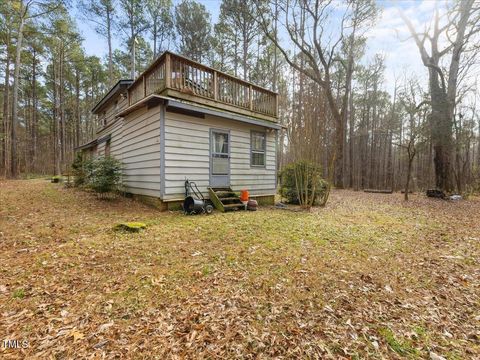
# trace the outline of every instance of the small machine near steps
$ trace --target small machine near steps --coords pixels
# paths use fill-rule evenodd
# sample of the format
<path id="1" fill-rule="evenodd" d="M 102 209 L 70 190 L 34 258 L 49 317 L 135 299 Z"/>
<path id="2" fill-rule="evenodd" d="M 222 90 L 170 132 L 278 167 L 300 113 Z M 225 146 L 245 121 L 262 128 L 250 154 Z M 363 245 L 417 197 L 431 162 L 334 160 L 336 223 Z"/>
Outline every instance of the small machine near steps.
<path id="1" fill-rule="evenodd" d="M 213 206 L 205 198 L 202 192 L 198 188 L 195 182 L 192 182 L 187 179 L 185 181 L 185 199 L 183 204 L 183 208 L 185 215 L 203 214 L 201 213 L 211 214 L 213 211 Z"/>
<path id="2" fill-rule="evenodd" d="M 205 213 L 210 214 L 213 210 L 213 206 L 219 211 L 223 212 L 241 210 L 256 210 L 258 205 L 255 200 L 249 200 L 249 195 L 247 190 L 242 190 L 241 195 L 240 196 L 229 187 L 209 187 L 208 190 L 210 199 L 205 199 L 204 195 L 198 188 L 195 182 L 185 179 L 185 199 L 183 205 L 184 213 L 188 215 L 199 214 Z"/>

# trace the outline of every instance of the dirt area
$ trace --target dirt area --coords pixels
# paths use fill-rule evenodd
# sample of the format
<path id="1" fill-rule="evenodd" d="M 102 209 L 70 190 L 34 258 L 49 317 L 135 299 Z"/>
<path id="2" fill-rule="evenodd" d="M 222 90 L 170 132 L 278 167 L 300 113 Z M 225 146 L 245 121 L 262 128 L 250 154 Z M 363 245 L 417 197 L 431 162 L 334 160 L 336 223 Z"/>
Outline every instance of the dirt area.
<path id="1" fill-rule="evenodd" d="M 480 198 L 450 203 L 413 194 L 410 203 L 403 202 L 401 194 L 385 195 L 335 190 L 327 207 L 308 212 L 263 208 L 257 212 L 240 212 L 187 217 L 180 213 L 161 213 L 129 199 L 103 201 L 88 193 L 40 180 L 0 181 L 0 357 L 52 359 L 77 358 L 132 358 L 136 359 L 203 358 L 251 358 L 394 359 L 399 358 L 480 359 Z M 114 231 L 112 226 L 122 221 L 142 221 L 148 225 L 146 230 L 133 234 Z M 5 340 L 18 340 L 21 349 L 10 349 Z"/>

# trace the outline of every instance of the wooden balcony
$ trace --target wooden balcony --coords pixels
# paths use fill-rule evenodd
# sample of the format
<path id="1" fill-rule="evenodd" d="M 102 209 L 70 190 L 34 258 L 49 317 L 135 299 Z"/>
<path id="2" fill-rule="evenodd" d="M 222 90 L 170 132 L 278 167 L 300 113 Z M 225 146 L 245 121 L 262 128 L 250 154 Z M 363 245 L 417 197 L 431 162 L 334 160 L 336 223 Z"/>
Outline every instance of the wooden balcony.
<path id="1" fill-rule="evenodd" d="M 129 107 L 133 105 L 144 98 L 153 94 L 161 95 L 185 100 L 216 108 L 222 110 L 229 111 L 270 121 L 277 122 L 277 93 L 271 91 L 183 57 L 166 51 L 143 73 L 138 77 L 128 90 Z"/>

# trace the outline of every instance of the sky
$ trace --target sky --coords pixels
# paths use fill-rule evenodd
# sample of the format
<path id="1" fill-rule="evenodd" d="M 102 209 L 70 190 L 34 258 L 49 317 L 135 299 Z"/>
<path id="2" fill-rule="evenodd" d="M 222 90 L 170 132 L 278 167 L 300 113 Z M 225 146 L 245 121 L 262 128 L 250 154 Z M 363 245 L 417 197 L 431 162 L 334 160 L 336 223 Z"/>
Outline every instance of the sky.
<path id="1" fill-rule="evenodd" d="M 414 42 L 409 36 L 408 30 L 399 15 L 399 7 L 409 17 L 413 24 L 418 26 L 430 20 L 437 1 L 433 0 L 378 0 L 377 4 L 381 11 L 379 18 L 375 24 L 365 34 L 367 38 L 367 49 L 365 58 L 363 62 L 370 62 L 376 54 L 383 54 L 385 61 L 385 89 L 392 94 L 395 84 L 395 79 L 401 79 L 406 74 L 416 76 L 422 83 L 426 83 L 427 72 L 421 61 L 418 50 Z M 85 39 L 84 47 L 88 55 L 105 56 L 107 52 L 106 41 L 93 31 L 93 25 L 87 21 L 78 21 L 78 26 Z M 205 6 L 212 16 L 212 24 L 217 21 L 221 2 L 216 0 L 198 0 Z M 119 41 L 115 39 L 114 46 L 121 47 Z M 76 14 L 73 8 L 72 13 Z"/>

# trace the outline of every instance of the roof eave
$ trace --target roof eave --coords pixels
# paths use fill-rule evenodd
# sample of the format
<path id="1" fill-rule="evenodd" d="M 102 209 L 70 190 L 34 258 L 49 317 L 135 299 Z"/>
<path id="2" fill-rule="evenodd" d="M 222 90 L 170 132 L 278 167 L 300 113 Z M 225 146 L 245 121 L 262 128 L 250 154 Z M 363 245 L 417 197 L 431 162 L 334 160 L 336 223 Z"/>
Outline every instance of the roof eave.
<path id="1" fill-rule="evenodd" d="M 104 105 L 106 105 L 111 98 L 123 90 L 125 90 L 135 81 L 128 79 L 121 79 L 115 84 L 99 102 L 92 108 L 91 112 L 95 114 L 96 113 L 102 109 Z"/>

